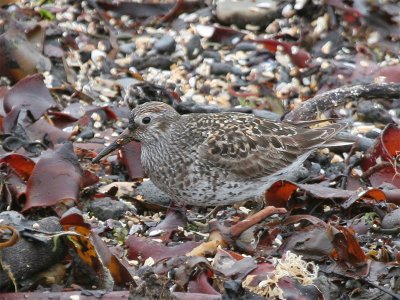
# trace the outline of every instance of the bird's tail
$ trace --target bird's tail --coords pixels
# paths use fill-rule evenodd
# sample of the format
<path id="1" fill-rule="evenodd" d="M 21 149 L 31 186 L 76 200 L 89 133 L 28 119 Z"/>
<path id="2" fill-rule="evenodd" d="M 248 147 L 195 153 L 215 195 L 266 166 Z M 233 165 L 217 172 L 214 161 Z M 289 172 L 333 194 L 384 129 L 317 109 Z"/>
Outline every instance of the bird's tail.
<path id="1" fill-rule="evenodd" d="M 305 149 L 311 149 L 322 146 L 327 147 L 333 147 L 350 145 L 355 141 L 351 141 L 342 138 L 338 138 L 337 134 L 349 125 L 346 123 L 332 123 L 325 126 L 317 127 L 313 127 L 312 130 L 306 131 L 302 134 L 302 138 L 306 146 Z M 293 125 L 300 127 L 307 127 L 320 124 L 325 122 L 328 120 L 315 120 L 311 121 L 298 122 Z"/>

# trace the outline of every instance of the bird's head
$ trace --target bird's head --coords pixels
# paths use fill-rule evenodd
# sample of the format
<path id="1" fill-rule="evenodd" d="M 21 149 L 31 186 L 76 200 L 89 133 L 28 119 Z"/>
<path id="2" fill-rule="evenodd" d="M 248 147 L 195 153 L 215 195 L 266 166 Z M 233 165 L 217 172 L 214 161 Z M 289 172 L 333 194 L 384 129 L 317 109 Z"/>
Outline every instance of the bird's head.
<path id="1" fill-rule="evenodd" d="M 181 116 L 170 106 L 161 102 L 148 102 L 133 109 L 130 114 L 128 126 L 118 137 L 117 139 L 104 149 L 93 159 L 93 163 L 99 162 L 101 158 L 131 141 L 135 141 L 139 142 L 144 146 L 160 141 L 161 139 L 169 129 L 172 123 L 173 123 Z"/>

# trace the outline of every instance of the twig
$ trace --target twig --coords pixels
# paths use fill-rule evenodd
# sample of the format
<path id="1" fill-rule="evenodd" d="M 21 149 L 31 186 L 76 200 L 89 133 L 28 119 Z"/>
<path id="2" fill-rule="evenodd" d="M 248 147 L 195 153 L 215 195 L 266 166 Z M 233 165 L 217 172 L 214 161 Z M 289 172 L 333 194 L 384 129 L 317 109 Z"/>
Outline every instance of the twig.
<path id="1" fill-rule="evenodd" d="M 379 286 L 379 285 L 368 280 L 364 278 L 360 278 L 359 280 L 372 286 L 384 292 L 393 297 L 393 299 L 400 300 L 400 296 L 397 294 L 383 287 Z M 327 272 L 323 270 L 320 269 L 320 273 L 321 272 L 328 275 L 329 274 L 333 274 L 338 275 L 343 277 L 347 277 L 342 274 L 340 274 L 336 272 Z"/>
<path id="2" fill-rule="evenodd" d="M 392 235 L 396 235 L 400 233 L 400 227 L 390 228 L 386 228 L 375 227 L 373 226 L 369 229 L 373 232 L 385 234 Z"/>
<path id="3" fill-rule="evenodd" d="M 342 87 L 317 95 L 313 98 L 306 101 L 297 109 L 290 112 L 285 116 L 284 120 L 292 122 L 303 120 L 301 121 L 315 119 L 317 113 L 326 111 L 332 108 L 344 105 L 350 101 L 357 101 L 361 99 L 370 99 L 383 98 L 385 99 L 400 98 L 400 84 L 392 83 L 387 83 L 379 84 L 373 83 L 371 84 L 364 84 Z"/>
<path id="4" fill-rule="evenodd" d="M 350 159 L 355 153 L 359 146 L 359 142 L 357 139 L 354 144 L 352 146 L 348 154 L 348 156 L 345 160 L 345 170 L 344 170 L 342 178 L 340 180 L 339 187 L 344 190 L 347 189 L 347 185 L 348 179 L 350 175 L 351 171 L 355 166 L 355 164 L 354 163 L 350 164 Z"/>
<path id="5" fill-rule="evenodd" d="M 400 295 L 397 294 L 383 287 L 379 286 L 379 285 L 368 280 L 363 278 L 360 278 L 360 280 L 366 283 L 371 285 L 372 286 L 393 297 L 393 299 L 395 299 L 400 300 Z"/>

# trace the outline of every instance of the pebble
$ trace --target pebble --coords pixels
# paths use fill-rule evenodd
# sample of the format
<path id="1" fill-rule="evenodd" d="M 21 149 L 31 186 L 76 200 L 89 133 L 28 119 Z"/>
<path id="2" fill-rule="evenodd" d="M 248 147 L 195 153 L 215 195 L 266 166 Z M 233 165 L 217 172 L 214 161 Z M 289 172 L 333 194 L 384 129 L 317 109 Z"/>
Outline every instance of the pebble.
<path id="1" fill-rule="evenodd" d="M 147 69 L 151 67 L 158 69 L 165 70 L 170 70 L 170 67 L 173 63 L 169 55 L 150 55 L 143 58 L 133 60 L 132 63 L 138 70 L 142 70 Z"/>
<path id="2" fill-rule="evenodd" d="M 337 174 L 341 174 L 344 172 L 345 168 L 345 163 L 343 162 L 340 162 L 332 164 L 326 169 L 325 175 L 326 173 L 327 178 L 333 178 L 337 176 Z"/>
<path id="3" fill-rule="evenodd" d="M 392 211 L 384 216 L 384 217 L 381 224 L 382 226 L 382 228 L 389 229 L 398 228 L 400 225 L 400 209 L 398 208 Z"/>
<path id="4" fill-rule="evenodd" d="M 218 52 L 210 50 L 205 50 L 202 55 L 204 59 L 205 58 L 210 58 L 214 60 L 216 62 L 220 62 L 221 60 L 221 54 Z"/>
<path id="5" fill-rule="evenodd" d="M 96 49 L 91 52 L 91 60 L 95 63 L 96 63 L 106 58 L 107 56 L 107 54 L 103 51 Z"/>
<path id="6" fill-rule="evenodd" d="M 102 199 L 98 199 L 89 203 L 87 209 L 93 213 L 93 215 L 99 219 L 104 221 L 110 219 L 114 219 L 112 220 L 118 219 L 125 214 L 126 211 L 130 210 L 129 206 L 124 203 L 120 201 L 113 200 L 109 198 L 104 198 Z"/>
<path id="7" fill-rule="evenodd" d="M 232 73 L 238 75 L 242 75 L 240 68 L 231 65 L 226 63 L 215 63 L 211 64 L 211 71 L 210 69 L 211 74 L 218 75 L 225 75 L 229 73 Z"/>
<path id="8" fill-rule="evenodd" d="M 310 170 L 309 168 L 310 174 L 311 174 L 315 176 L 318 176 L 320 174 L 321 170 L 322 169 L 320 164 L 312 162 L 311 165 Z"/>
<path id="9" fill-rule="evenodd" d="M 372 139 L 373 139 L 377 138 L 380 134 L 380 132 L 376 130 L 370 130 L 372 131 L 368 131 L 365 135 L 365 137 Z"/>
<path id="10" fill-rule="evenodd" d="M 235 50 L 238 51 L 245 51 L 243 52 L 251 51 L 255 51 L 257 50 L 257 46 L 253 43 L 247 42 L 240 42 L 235 46 Z"/>
<path id="11" fill-rule="evenodd" d="M 194 59 L 195 58 L 203 52 L 204 50 L 201 44 L 201 41 L 200 36 L 196 35 L 194 35 L 188 42 L 186 46 L 187 48 L 187 55 L 190 60 Z"/>
<path id="12" fill-rule="evenodd" d="M 380 104 L 374 101 L 362 101 L 358 104 L 357 111 L 358 115 L 363 117 L 364 120 L 372 122 L 379 122 L 383 124 L 387 124 L 393 122 L 393 118 L 392 117 L 386 109 Z"/>
<path id="13" fill-rule="evenodd" d="M 122 53 L 126 54 L 130 54 L 136 50 L 136 44 L 134 43 L 125 43 L 120 45 L 119 44 L 119 48 Z"/>
<path id="14" fill-rule="evenodd" d="M 164 35 L 163 37 L 158 40 L 154 43 L 154 48 L 157 52 L 162 53 L 171 53 L 175 51 L 176 46 L 176 42 L 174 38 L 172 36 L 168 35 Z"/>
<path id="15" fill-rule="evenodd" d="M 94 137 L 95 133 L 90 127 L 88 127 L 78 135 L 78 138 L 80 138 L 84 140 L 88 140 Z"/>

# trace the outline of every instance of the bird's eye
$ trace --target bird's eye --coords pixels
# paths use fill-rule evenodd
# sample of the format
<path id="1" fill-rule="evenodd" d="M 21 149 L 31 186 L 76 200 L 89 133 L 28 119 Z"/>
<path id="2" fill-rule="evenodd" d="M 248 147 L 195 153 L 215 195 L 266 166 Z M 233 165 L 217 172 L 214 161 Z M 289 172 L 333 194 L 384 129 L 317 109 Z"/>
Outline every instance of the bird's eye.
<path id="1" fill-rule="evenodd" d="M 145 124 L 146 124 L 150 123 L 151 119 L 150 117 L 145 117 L 142 119 L 142 123 Z"/>

